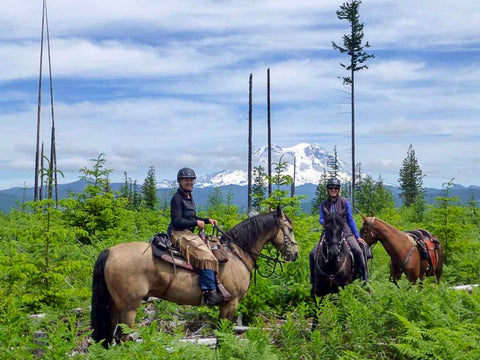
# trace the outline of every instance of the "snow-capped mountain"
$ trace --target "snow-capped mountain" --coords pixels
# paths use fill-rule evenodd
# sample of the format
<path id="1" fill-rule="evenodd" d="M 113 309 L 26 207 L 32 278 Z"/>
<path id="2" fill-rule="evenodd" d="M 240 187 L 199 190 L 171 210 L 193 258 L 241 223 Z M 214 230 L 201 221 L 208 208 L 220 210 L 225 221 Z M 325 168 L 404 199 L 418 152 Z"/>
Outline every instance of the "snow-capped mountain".
<path id="1" fill-rule="evenodd" d="M 276 145 L 272 145 L 272 175 L 274 175 L 275 168 L 274 164 L 279 162 L 282 156 L 282 162 L 287 162 L 287 168 L 284 173 L 293 176 L 294 174 L 294 161 L 296 170 L 295 175 L 295 185 L 313 184 L 317 184 L 325 169 L 328 174 L 331 169 L 331 165 L 334 160 L 334 154 L 327 151 L 317 144 L 300 143 L 294 146 L 282 148 Z M 247 171 L 243 170 L 229 170 L 215 173 L 210 175 L 202 176 L 197 179 L 196 186 L 201 188 L 206 187 L 232 185 L 246 186 L 248 181 Z M 252 161 L 253 167 L 262 166 L 267 173 L 268 148 L 265 145 L 254 152 Z M 350 179 L 350 172 L 344 170 L 344 162 L 338 159 L 339 169 L 338 177 L 343 181 Z"/>

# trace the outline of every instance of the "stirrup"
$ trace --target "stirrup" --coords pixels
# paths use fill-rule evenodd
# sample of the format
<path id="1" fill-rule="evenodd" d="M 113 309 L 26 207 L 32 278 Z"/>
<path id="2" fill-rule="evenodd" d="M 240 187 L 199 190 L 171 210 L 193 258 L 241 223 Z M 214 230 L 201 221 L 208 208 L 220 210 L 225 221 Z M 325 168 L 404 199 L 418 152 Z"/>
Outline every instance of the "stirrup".
<path id="1" fill-rule="evenodd" d="M 224 298 L 221 293 L 216 290 L 207 290 L 203 292 L 203 297 L 204 301 L 207 306 L 212 306 L 221 304 L 224 300 Z"/>

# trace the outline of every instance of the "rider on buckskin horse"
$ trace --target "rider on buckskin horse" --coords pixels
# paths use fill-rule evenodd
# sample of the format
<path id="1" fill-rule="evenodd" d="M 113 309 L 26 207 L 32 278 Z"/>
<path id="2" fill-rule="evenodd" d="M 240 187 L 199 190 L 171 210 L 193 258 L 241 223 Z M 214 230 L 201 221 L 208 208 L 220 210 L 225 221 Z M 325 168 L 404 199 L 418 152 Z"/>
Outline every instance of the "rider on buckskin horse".
<path id="1" fill-rule="evenodd" d="M 177 175 L 178 189 L 171 199 L 171 221 L 168 230 L 174 244 L 179 247 L 182 254 L 189 263 L 200 270 L 200 285 L 203 295 L 205 304 L 210 306 L 219 304 L 223 302 L 224 298 L 221 293 L 217 290 L 216 281 L 216 274 L 220 265 L 210 249 L 199 235 L 193 232 L 197 226 L 200 231 L 204 229 L 206 223 L 217 226 L 217 220 L 208 218 L 201 218 L 196 215 L 196 209 L 192 194 L 193 187 L 196 177 L 195 172 L 191 169 L 186 167 L 179 170 Z"/>
<path id="2" fill-rule="evenodd" d="M 353 253 L 355 265 L 355 278 L 360 278 L 367 282 L 368 278 L 368 273 L 364 255 L 359 243 L 366 247 L 368 246 L 360 236 L 357 229 L 356 224 L 353 218 L 351 205 L 347 199 L 341 196 L 341 183 L 339 179 L 335 178 L 330 178 L 327 182 L 327 192 L 329 196 L 328 199 L 323 201 L 320 206 L 320 218 L 319 220 L 320 224 L 324 225 L 325 214 L 324 209 L 328 211 L 334 211 L 339 214 L 343 213 L 344 218 L 346 219 L 344 231 L 344 235 Z"/>

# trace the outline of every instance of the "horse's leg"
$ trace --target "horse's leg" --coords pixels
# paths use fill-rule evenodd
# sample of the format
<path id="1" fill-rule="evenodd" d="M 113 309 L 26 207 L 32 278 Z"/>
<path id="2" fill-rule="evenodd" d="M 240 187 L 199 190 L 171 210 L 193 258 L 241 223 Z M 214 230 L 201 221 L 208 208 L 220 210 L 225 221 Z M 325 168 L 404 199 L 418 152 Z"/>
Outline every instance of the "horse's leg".
<path id="1" fill-rule="evenodd" d="M 120 311 L 120 322 L 126 324 L 129 328 L 133 328 L 133 327 L 137 312 L 137 308 L 133 309 Z M 122 332 L 121 337 L 121 341 L 127 341 L 128 339 L 128 334 L 123 334 Z"/>
<path id="2" fill-rule="evenodd" d="M 396 271 L 394 267 L 392 262 L 390 262 L 390 281 L 394 283 L 398 288 L 398 280 L 400 279 L 401 275 L 402 274 L 398 271 Z"/>
<path id="3" fill-rule="evenodd" d="M 238 305 L 239 299 L 237 298 L 232 298 L 228 303 L 220 305 L 220 308 L 219 319 L 227 319 L 233 322 L 234 320 L 235 312 Z"/>
<path id="4" fill-rule="evenodd" d="M 112 333 L 113 338 L 117 343 L 121 341 L 121 333 L 117 327 L 120 321 L 120 312 L 118 308 L 114 303 L 111 308 L 111 323 L 112 321 L 113 335 Z"/>

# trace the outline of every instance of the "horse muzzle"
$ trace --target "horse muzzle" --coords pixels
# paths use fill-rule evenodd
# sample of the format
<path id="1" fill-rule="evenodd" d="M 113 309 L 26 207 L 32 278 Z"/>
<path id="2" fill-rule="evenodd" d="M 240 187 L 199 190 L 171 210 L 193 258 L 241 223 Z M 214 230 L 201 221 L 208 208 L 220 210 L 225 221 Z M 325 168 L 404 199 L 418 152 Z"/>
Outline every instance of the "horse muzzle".
<path id="1" fill-rule="evenodd" d="M 284 254 L 283 256 L 286 261 L 291 261 L 291 262 L 295 261 L 298 257 L 298 248 L 296 245 L 295 247 L 290 249 L 286 249 Z"/>

